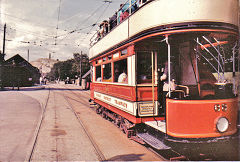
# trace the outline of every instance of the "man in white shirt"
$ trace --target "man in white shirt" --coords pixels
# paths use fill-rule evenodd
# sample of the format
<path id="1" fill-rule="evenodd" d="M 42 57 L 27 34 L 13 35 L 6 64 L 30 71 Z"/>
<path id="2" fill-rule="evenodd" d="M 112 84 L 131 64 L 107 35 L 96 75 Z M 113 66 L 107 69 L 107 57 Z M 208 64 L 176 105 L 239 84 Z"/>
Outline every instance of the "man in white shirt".
<path id="1" fill-rule="evenodd" d="M 125 72 L 124 70 L 123 73 L 120 74 L 118 78 L 118 82 L 121 83 L 128 83 L 128 78 L 126 73 Z"/>

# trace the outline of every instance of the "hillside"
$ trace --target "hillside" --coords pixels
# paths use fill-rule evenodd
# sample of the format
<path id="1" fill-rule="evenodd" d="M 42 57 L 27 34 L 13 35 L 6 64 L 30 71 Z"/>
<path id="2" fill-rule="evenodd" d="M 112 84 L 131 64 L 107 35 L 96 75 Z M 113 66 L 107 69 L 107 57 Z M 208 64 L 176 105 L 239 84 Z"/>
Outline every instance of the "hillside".
<path id="1" fill-rule="evenodd" d="M 51 69 L 55 63 L 59 62 L 58 61 L 53 59 L 43 58 L 41 58 L 35 61 L 30 62 L 31 64 L 39 69 L 41 74 L 44 76 L 51 71 Z"/>

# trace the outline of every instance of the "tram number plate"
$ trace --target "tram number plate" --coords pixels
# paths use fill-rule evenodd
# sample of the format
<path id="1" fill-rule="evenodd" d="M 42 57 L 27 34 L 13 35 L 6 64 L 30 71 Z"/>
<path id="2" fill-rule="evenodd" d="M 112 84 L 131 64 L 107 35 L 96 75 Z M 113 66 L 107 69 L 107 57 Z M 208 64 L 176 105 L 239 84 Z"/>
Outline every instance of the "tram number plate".
<path id="1" fill-rule="evenodd" d="M 139 111 L 140 109 L 139 113 L 140 111 L 140 115 L 153 115 L 154 113 L 153 104 L 151 103 L 139 103 Z"/>

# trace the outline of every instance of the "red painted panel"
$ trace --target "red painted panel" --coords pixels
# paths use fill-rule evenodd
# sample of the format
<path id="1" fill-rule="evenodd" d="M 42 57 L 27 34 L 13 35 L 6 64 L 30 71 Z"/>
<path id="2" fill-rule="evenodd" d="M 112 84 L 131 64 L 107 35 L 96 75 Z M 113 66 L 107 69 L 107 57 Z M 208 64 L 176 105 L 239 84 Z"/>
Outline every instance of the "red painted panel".
<path id="1" fill-rule="evenodd" d="M 238 106 L 238 102 L 237 98 L 235 99 L 209 100 L 175 100 L 167 99 L 167 134 L 168 134 L 174 137 L 187 138 L 197 138 L 216 137 L 229 135 L 234 134 L 237 130 L 236 124 L 237 120 Z M 217 120 L 221 117 L 226 117 L 229 121 L 230 125 L 227 131 L 223 133 L 218 133 L 216 126 Z M 227 104 L 228 108 L 226 112 L 222 111 L 217 112 L 213 109 L 215 104 L 220 104 L 218 105 Z"/>
<path id="2" fill-rule="evenodd" d="M 94 85 L 94 91 L 99 92 L 106 94 L 123 99 L 131 101 L 136 101 L 136 91 L 136 87 L 131 86 L 119 85 L 108 84 L 100 83 L 93 83 Z M 152 88 L 151 86 L 147 87 L 146 86 L 142 87 L 138 86 L 137 89 L 137 96 L 138 100 L 137 101 L 152 101 Z M 157 101 L 157 87 L 155 87 L 154 90 L 155 101 Z"/>
<path id="3" fill-rule="evenodd" d="M 137 91 L 138 101 L 152 101 L 152 95 L 153 97 L 152 92 L 152 87 L 137 87 Z M 157 101 L 157 87 L 155 87 L 154 90 L 155 101 Z"/>
<path id="4" fill-rule="evenodd" d="M 94 85 L 94 91 L 106 94 L 119 98 L 131 101 L 136 101 L 135 88 L 135 87 L 128 86 L 122 85 L 105 84 L 103 83 L 93 83 Z"/>

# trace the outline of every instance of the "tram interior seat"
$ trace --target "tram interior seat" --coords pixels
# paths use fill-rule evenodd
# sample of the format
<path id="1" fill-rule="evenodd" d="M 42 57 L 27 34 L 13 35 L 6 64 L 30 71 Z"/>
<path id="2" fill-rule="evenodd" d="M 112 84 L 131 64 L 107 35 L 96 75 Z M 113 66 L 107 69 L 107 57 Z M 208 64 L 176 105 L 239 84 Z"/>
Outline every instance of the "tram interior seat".
<path id="1" fill-rule="evenodd" d="M 169 97 L 169 98 L 174 99 L 185 99 L 186 95 L 184 91 L 182 90 L 173 90 L 172 92 L 171 90 L 171 94 L 170 98 L 169 95 L 169 93 L 167 93 L 166 97 Z"/>

